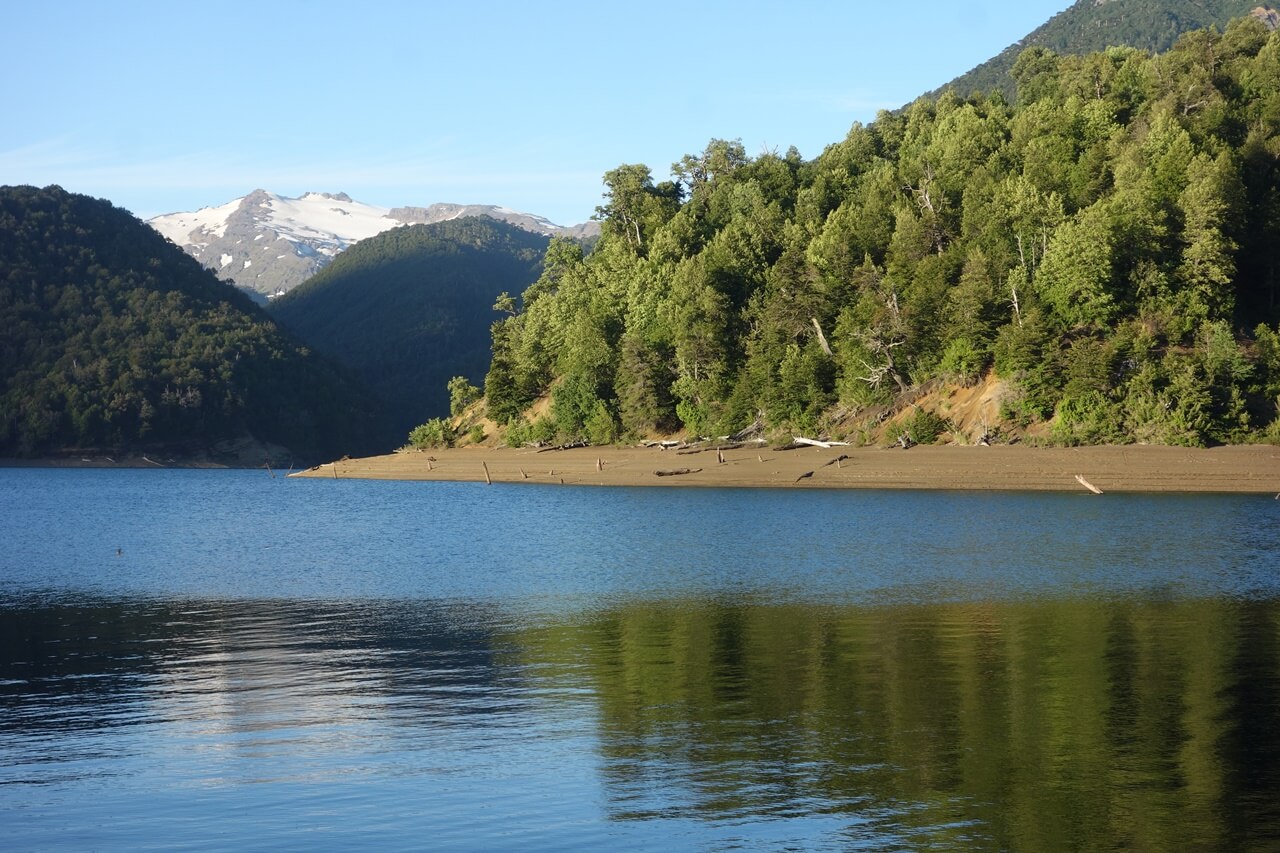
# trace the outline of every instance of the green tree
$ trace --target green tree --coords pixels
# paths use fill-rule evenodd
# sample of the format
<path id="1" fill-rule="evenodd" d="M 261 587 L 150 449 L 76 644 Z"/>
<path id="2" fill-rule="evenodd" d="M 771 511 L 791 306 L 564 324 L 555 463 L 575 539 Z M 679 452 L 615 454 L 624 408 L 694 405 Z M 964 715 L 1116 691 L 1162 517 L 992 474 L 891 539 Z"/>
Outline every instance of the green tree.
<path id="1" fill-rule="evenodd" d="M 1102 327 L 1109 323 L 1118 311 L 1113 291 L 1112 240 L 1108 221 L 1103 211 L 1090 208 L 1057 228 L 1050 240 L 1035 281 L 1036 290 L 1067 328 L 1083 326 Z"/>
<path id="2" fill-rule="evenodd" d="M 454 376 L 448 383 L 448 389 L 450 397 L 450 414 L 455 417 L 460 416 L 466 408 L 481 397 L 481 391 L 464 376 Z"/>
<path id="3" fill-rule="evenodd" d="M 637 254 L 645 254 L 648 239 L 650 233 L 676 213 L 680 200 L 680 187 L 668 181 L 655 187 L 649 167 L 640 164 L 622 165 L 604 175 L 606 203 L 597 208 L 596 216 L 603 221 L 603 234 L 621 239 Z"/>
<path id="4" fill-rule="evenodd" d="M 1188 167 L 1188 182 L 1179 199 L 1184 223 L 1181 239 L 1183 247 L 1177 274 L 1180 283 L 1187 292 L 1186 305 L 1191 317 L 1203 319 L 1231 318 L 1234 308 L 1233 284 L 1236 278 L 1234 255 L 1237 244 L 1231 235 L 1238 231 L 1239 212 L 1244 193 L 1235 166 L 1226 152 L 1215 158 L 1200 153 Z"/>

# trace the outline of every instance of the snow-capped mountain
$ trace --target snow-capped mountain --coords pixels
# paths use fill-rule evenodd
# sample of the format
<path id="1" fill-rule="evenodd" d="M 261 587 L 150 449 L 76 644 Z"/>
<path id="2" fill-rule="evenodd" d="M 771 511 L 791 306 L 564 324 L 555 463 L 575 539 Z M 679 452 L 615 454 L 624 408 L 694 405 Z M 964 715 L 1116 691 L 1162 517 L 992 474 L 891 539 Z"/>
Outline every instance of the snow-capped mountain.
<path id="1" fill-rule="evenodd" d="M 222 278 L 248 290 L 270 297 L 288 291 L 309 277 L 353 243 L 401 225 L 437 222 L 469 216 L 488 216 L 540 234 L 588 237 L 598 232 L 598 222 L 563 228 L 543 218 L 496 206 L 439 204 L 423 207 L 383 208 L 354 201 L 344 193 L 309 193 L 293 199 L 259 189 L 218 207 L 161 215 L 148 220 L 149 224 Z"/>

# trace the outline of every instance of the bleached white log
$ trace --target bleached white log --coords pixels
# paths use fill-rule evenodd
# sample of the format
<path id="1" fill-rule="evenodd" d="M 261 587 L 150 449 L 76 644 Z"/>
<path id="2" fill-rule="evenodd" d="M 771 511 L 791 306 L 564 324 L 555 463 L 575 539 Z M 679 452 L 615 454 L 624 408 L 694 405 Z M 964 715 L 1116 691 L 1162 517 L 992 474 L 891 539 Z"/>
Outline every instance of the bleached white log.
<path id="1" fill-rule="evenodd" d="M 1099 495 L 1103 494 L 1102 490 L 1101 490 L 1089 482 L 1081 475 L 1077 474 L 1075 478 L 1079 483 L 1093 493 Z"/>

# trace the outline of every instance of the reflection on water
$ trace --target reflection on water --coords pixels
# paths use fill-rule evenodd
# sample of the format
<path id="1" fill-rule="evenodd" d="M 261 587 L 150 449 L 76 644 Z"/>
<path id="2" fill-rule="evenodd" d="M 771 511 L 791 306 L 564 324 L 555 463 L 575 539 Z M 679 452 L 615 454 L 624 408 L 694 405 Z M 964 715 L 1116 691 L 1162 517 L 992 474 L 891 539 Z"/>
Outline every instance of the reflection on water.
<path id="1" fill-rule="evenodd" d="M 708 599 L 640 601 L 556 620 L 517 620 L 499 608 L 436 602 L 179 601 L 139 603 L 10 599 L 4 604 L 0 643 L 0 843 L 13 848 L 100 846 L 338 845 L 345 842 L 444 848 L 715 848 L 1052 850 L 1123 849 L 1265 850 L 1280 843 L 1280 610 L 1275 600 L 1081 599 L 884 606 L 756 603 Z"/>

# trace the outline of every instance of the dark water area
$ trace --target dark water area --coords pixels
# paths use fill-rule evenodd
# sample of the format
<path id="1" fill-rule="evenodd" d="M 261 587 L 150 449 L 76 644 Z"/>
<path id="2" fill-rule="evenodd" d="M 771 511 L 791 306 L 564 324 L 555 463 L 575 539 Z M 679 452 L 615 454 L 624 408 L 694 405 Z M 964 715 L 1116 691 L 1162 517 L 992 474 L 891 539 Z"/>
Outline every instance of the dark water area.
<path id="1" fill-rule="evenodd" d="M 270 479 L 265 472 L 11 470 L 0 474 L 0 850 L 425 848 L 439 850 L 1280 850 L 1280 503 L 1259 497 L 613 489 Z"/>

